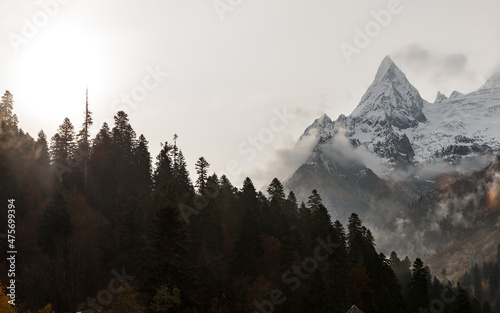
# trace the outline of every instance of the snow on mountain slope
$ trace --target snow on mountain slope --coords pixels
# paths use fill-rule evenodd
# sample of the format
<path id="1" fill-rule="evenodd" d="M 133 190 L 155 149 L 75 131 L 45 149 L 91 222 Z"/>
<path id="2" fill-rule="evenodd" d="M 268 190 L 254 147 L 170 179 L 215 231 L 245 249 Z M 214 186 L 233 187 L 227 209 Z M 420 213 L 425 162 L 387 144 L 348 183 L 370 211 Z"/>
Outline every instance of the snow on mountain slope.
<path id="1" fill-rule="evenodd" d="M 325 114 L 306 129 L 304 136 L 309 135 L 314 128 L 317 132 L 318 144 L 331 144 L 333 140 L 340 132 L 351 140 L 354 146 L 361 146 L 380 157 L 382 162 L 394 167 L 406 167 L 413 164 L 424 164 L 441 158 L 453 163 L 464 157 L 476 154 L 495 153 L 500 152 L 500 72 L 494 75 L 478 90 L 465 95 L 455 91 L 449 98 L 439 93 L 434 104 L 422 99 L 417 89 L 409 82 L 404 74 L 388 56 L 382 62 L 372 83 L 351 115 L 346 118 L 343 114 L 334 122 Z"/>
<path id="2" fill-rule="evenodd" d="M 404 129 L 417 126 L 419 122 L 425 122 L 426 118 L 422 111 L 424 101 L 421 97 L 417 89 L 410 84 L 406 77 L 394 63 L 388 55 L 382 62 L 379 68 L 374 81 L 365 93 L 357 107 L 350 116 L 355 124 L 363 123 L 370 125 L 387 122 L 393 126 L 400 129 Z"/>
<path id="3" fill-rule="evenodd" d="M 415 154 L 415 162 L 424 163 L 440 157 L 452 160 L 458 157 L 478 153 L 493 152 L 498 153 L 500 149 L 500 83 L 499 76 L 494 75 L 482 88 L 468 94 L 453 98 L 445 99 L 440 103 L 426 104 L 423 109 L 423 113 L 427 116 L 428 122 L 420 123 L 417 128 L 403 130 L 411 141 Z"/>
<path id="4" fill-rule="evenodd" d="M 320 143 L 323 143 L 342 132 L 345 136 L 347 118 L 343 115 L 340 115 L 338 119 L 334 122 L 324 113 L 320 118 L 316 119 L 304 132 L 303 136 L 307 136 L 311 135 L 313 130 L 314 130 L 318 137 Z"/>

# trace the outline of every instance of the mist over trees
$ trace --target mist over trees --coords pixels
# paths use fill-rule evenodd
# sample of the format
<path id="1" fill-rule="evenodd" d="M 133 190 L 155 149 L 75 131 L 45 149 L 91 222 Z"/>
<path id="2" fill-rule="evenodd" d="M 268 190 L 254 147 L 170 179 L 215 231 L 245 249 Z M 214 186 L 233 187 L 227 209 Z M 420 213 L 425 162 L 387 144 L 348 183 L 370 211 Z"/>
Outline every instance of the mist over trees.
<path id="1" fill-rule="evenodd" d="M 196 180 L 192 182 L 177 136 L 164 143 L 153 164 L 145 136 L 136 134 L 126 113 L 119 111 L 114 117 L 114 125 L 103 124 L 93 139 L 87 130 L 92 121 L 90 110 L 86 110 L 80 131 L 66 117 L 50 140 L 44 131 L 40 131 L 35 139 L 18 127 L 12 94 L 6 91 L 0 103 L 0 197 L 5 204 L 8 199 L 16 199 L 16 243 L 18 247 L 16 281 L 16 308 L 7 304 L 7 263 L 3 260 L 0 278 L 0 312 L 177 312 L 346 312 L 354 304 L 366 313 L 379 312 L 411 313 L 419 311 L 491 313 L 499 311 L 499 261 L 475 265 L 457 283 L 433 277 L 421 259 L 400 259 L 395 251 L 389 257 L 377 252 L 374 237 L 355 212 L 350 215 L 347 226 L 332 220 L 318 192 L 313 189 L 306 203 L 298 203 L 293 192 L 286 194 L 280 181 L 275 178 L 270 183 L 265 194 L 256 190 L 250 177 L 245 179 L 241 188 L 235 187 L 228 178 L 211 172 L 209 161 L 201 156 L 196 163 Z M 0 215 L 0 232 L 6 233 L 7 217 Z M 0 248 L 7 252 L 7 243 L 2 238 Z"/>

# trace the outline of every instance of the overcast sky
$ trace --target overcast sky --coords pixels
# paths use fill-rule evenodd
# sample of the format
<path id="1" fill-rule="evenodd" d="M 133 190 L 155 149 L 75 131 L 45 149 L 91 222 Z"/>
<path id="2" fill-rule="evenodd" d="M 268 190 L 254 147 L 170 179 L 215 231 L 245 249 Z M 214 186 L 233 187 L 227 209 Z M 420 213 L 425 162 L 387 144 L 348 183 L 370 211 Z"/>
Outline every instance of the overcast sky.
<path id="1" fill-rule="evenodd" d="M 325 112 L 334 120 L 341 114 L 350 114 L 374 78 L 377 68 L 384 57 L 389 54 L 425 99 L 433 103 L 437 90 L 449 95 L 454 89 L 464 93 L 477 89 L 498 65 L 500 50 L 500 2 L 496 0 L 463 1 L 459 0 L 381 0 L 338 1 L 334 0 L 182 0 L 54 0 L 50 1 L 0 0 L 0 91 L 9 90 L 13 93 L 21 128 L 35 137 L 41 128 L 51 137 L 65 117 L 69 117 L 75 126 L 81 126 L 85 101 L 85 89 L 88 84 L 95 124 L 93 134 L 120 109 L 128 112 L 134 130 L 148 139 L 153 157 L 158 153 L 161 141 L 170 140 L 175 132 L 193 173 L 193 163 L 202 155 L 212 164 L 211 170 L 227 174 L 238 188 L 245 176 L 250 176 L 259 188 L 276 176 L 283 180 L 294 171 L 306 154 L 288 152 L 307 126 Z"/>

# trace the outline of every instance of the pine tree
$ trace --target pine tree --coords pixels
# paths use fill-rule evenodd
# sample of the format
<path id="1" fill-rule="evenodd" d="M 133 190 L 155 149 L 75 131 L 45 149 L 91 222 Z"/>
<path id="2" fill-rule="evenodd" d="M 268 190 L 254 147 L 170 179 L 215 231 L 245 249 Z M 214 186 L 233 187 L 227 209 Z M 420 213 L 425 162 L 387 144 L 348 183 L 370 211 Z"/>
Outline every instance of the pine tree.
<path id="1" fill-rule="evenodd" d="M 74 128 L 71 122 L 68 118 L 65 118 L 63 122 L 59 127 L 58 131 L 51 139 L 50 152 L 53 172 L 60 183 L 67 187 L 72 186 L 77 182 L 77 176 L 74 172 L 75 168 L 78 164 L 76 150 L 77 152 L 77 146 Z"/>
<path id="2" fill-rule="evenodd" d="M 251 179 L 247 177 L 244 182 L 240 195 L 240 201 L 241 205 L 244 209 L 244 215 L 243 222 L 238 239 L 235 245 L 233 252 L 232 271 L 236 276 L 245 275 L 252 277 L 256 277 L 261 270 L 261 263 L 259 258 L 264 252 L 261 234 L 258 226 L 259 204 L 256 191 Z"/>
<path id="3" fill-rule="evenodd" d="M 177 134 L 174 134 L 173 138 L 173 142 L 174 142 L 171 149 L 171 152 L 173 164 L 173 168 L 174 172 L 178 171 L 179 165 L 179 149 L 177 146 L 177 141 L 178 137 Z"/>
<path id="4" fill-rule="evenodd" d="M 317 241 L 318 238 L 322 240 L 329 240 L 336 245 L 335 250 L 327 259 L 319 264 L 317 271 L 311 274 L 311 289 L 309 293 L 310 304 L 308 309 L 314 311 L 320 311 L 323 307 L 326 311 L 343 310 L 347 305 L 341 300 L 342 305 L 335 303 L 334 299 L 340 300 L 341 297 L 347 297 L 346 292 L 338 289 L 347 287 L 346 273 L 347 267 L 343 268 L 344 272 L 340 273 L 338 268 L 346 265 L 341 257 L 337 259 L 336 252 L 343 253 L 337 250 L 341 245 L 340 241 L 342 240 L 343 232 L 341 229 L 335 229 L 333 225 L 327 209 L 323 204 L 320 196 L 316 190 L 313 190 L 311 195 L 309 196 L 307 204 L 311 212 L 311 230 L 310 235 L 311 241 Z M 343 227 L 337 224 L 337 227 Z M 338 277 L 333 276 L 338 275 Z"/>
<path id="5" fill-rule="evenodd" d="M 13 129 L 17 129 L 18 120 L 16 115 L 12 113 L 13 107 L 13 95 L 7 90 L 1 98 L 0 105 L 0 125 L 4 130 L 5 127 Z"/>
<path id="6" fill-rule="evenodd" d="M 0 119 L 4 121 L 8 121 L 11 117 L 12 116 L 13 104 L 13 95 L 7 90 L 2 97 L 2 101 L 0 103 Z"/>
<path id="7" fill-rule="evenodd" d="M 177 203 L 192 203 L 197 200 L 193 200 L 195 196 L 194 189 L 187 169 L 187 165 L 182 150 L 178 148 L 177 141 L 178 137 L 177 134 L 174 134 L 173 139 L 173 145 L 170 145 L 169 150 L 169 154 L 171 162 L 172 173 L 175 180 L 172 186 L 175 198 Z M 207 162 L 207 168 L 209 165 Z M 202 193 L 200 190 L 200 194 Z M 206 183 L 206 176 L 205 181 Z"/>
<path id="8" fill-rule="evenodd" d="M 493 299 L 494 298 L 498 295 L 500 284 L 500 276 L 499 265 L 497 264 L 496 263 L 492 270 L 490 276 L 490 295 Z"/>
<path id="9" fill-rule="evenodd" d="M 39 182 L 41 186 L 44 196 L 48 196 L 50 186 L 51 186 L 52 182 L 50 173 L 51 169 L 50 162 L 50 155 L 48 145 L 47 138 L 43 130 L 39 131 L 37 140 L 36 145 L 36 158 L 41 170 L 39 178 L 41 178 Z"/>
<path id="10" fill-rule="evenodd" d="M 394 251 L 392 251 L 389 258 L 391 265 L 391 267 L 395 268 L 402 263 L 398 256 L 396 252 Z"/>
<path id="11" fill-rule="evenodd" d="M 88 92 L 88 87 L 86 93 L 86 101 L 84 121 L 82 125 L 82 128 L 78 135 L 78 153 L 80 156 L 82 165 L 81 168 L 83 172 L 83 178 L 84 190 L 88 189 L 87 188 L 88 182 L 88 162 L 89 158 L 90 140 L 89 142 L 90 136 L 89 129 L 93 124 L 93 120 L 91 114 L 93 113 L 89 111 Z"/>
<path id="12" fill-rule="evenodd" d="M 312 213 L 309 207 L 307 207 L 303 201 L 299 207 L 298 218 L 299 222 L 298 224 L 299 230 L 301 234 L 301 238 L 304 240 L 301 250 L 305 253 L 310 253 L 310 247 L 314 245 L 314 239 L 311 238 L 312 226 Z"/>
<path id="13" fill-rule="evenodd" d="M 38 134 L 37 143 L 37 159 L 41 166 L 46 167 L 50 166 L 50 156 L 48 146 L 47 138 L 43 130 L 40 130 Z"/>
<path id="14" fill-rule="evenodd" d="M 114 117 L 115 122 L 112 131 L 112 155 L 114 162 L 114 169 L 113 178 L 115 179 L 116 183 L 114 194 L 115 206 L 117 211 L 123 210 L 123 206 L 126 202 L 123 200 L 129 197 L 138 197 L 138 191 L 136 187 L 137 173 L 134 169 L 136 169 L 136 161 L 134 153 L 137 146 L 136 134 L 129 122 L 128 115 L 122 111 L 119 111 Z"/>
<path id="15" fill-rule="evenodd" d="M 152 179 L 151 156 L 148 147 L 148 142 L 145 137 L 141 134 L 138 141 L 137 145 L 134 150 L 134 165 L 136 181 L 136 185 L 138 190 L 138 195 L 142 202 L 146 202 L 149 198 L 152 185 Z"/>
<path id="16" fill-rule="evenodd" d="M 427 271 L 421 259 L 417 258 L 413 264 L 412 273 L 412 278 L 410 283 L 409 296 L 409 308 L 411 312 L 415 312 L 419 310 L 419 308 L 428 308 L 430 301 L 428 296 L 428 292 Z"/>
<path id="17" fill-rule="evenodd" d="M 89 161 L 89 191 L 92 195 L 93 201 L 96 201 L 96 207 L 102 210 L 108 219 L 119 221 L 121 220 L 121 215 L 130 197 L 137 197 L 135 190 L 135 168 L 133 162 L 133 145 L 131 136 L 136 136 L 128 123 L 128 119 L 125 113 L 119 111 L 115 117 L 115 125 L 111 131 L 108 124 L 104 123 L 102 127 L 92 143 L 92 151 Z"/>
<path id="18" fill-rule="evenodd" d="M 193 286 L 192 267 L 188 259 L 189 249 L 189 245 L 186 234 L 185 225 L 180 216 L 179 210 L 176 206 L 169 204 L 161 204 L 156 214 L 156 217 L 153 222 L 153 229 L 149 239 L 149 244 L 151 252 L 150 259 L 146 267 L 149 283 L 146 285 L 153 290 L 163 285 L 179 288 L 184 298 L 187 298 L 193 290 Z"/>
<path id="19" fill-rule="evenodd" d="M 115 209 L 115 202 L 118 185 L 115 163 L 115 158 L 112 145 L 112 135 L 107 123 L 103 123 L 101 128 L 92 143 L 92 147 L 89 162 L 89 199 L 95 207 L 103 212 L 106 217 L 110 218 L 114 218 L 116 214 Z"/>
<path id="20" fill-rule="evenodd" d="M 220 209 L 217 205 L 214 197 L 206 197 L 206 206 L 200 209 L 199 214 L 193 216 L 189 225 L 190 233 L 193 240 L 193 251 L 197 260 L 199 260 L 198 263 L 206 263 L 221 255 L 222 254 L 224 235 L 223 237 L 222 223 Z M 218 194 L 218 177 L 214 174 L 207 179 L 207 186 L 211 186 L 210 189 L 217 189 L 213 191 Z"/>
<path id="21" fill-rule="evenodd" d="M 75 154 L 76 148 L 75 133 L 74 128 L 69 118 L 65 118 L 63 122 L 59 127 L 58 132 L 52 137 L 51 142 L 51 159 L 53 163 L 59 163 L 66 166 L 73 164 L 73 159 Z"/>
<path id="22" fill-rule="evenodd" d="M 332 234 L 333 230 L 331 218 L 330 214 L 328 212 L 327 208 L 323 205 L 321 197 L 316 190 L 313 190 L 311 195 L 309 196 L 307 204 L 311 212 L 312 224 L 312 231 L 311 235 L 314 240 L 319 237 L 324 238 L 329 235 Z"/>
<path id="23" fill-rule="evenodd" d="M 206 189 L 207 185 L 206 186 L 208 175 L 208 169 L 210 165 L 205 159 L 204 157 L 200 157 L 196 163 L 195 167 L 198 175 L 198 179 L 196 181 L 196 187 L 198 187 L 198 192 L 202 195 L 205 189 Z"/>
<path id="24" fill-rule="evenodd" d="M 226 175 L 222 175 L 219 180 L 219 184 L 221 189 L 221 197 L 225 199 L 231 198 L 234 197 L 235 193 L 237 192 L 237 188 L 234 187 L 227 176 Z"/>
<path id="25" fill-rule="evenodd" d="M 290 221 L 290 223 L 296 225 L 298 221 L 297 219 L 298 217 L 299 207 L 297 199 L 294 192 L 290 191 L 287 197 L 285 205 L 285 212 L 287 215 Z"/>
<path id="26" fill-rule="evenodd" d="M 190 177 L 189 172 L 187 169 L 187 165 L 182 150 L 179 150 L 177 157 L 177 165 L 173 169 L 173 174 L 175 178 L 176 183 L 176 187 L 177 203 L 186 203 L 193 198 L 194 194 L 194 189 Z"/>
<path id="27" fill-rule="evenodd" d="M 377 262 L 374 270 L 372 269 L 370 275 L 373 281 L 373 288 L 376 292 L 375 300 L 377 312 L 405 312 L 405 303 L 401 294 L 401 290 L 395 274 L 391 267 L 390 260 L 386 258 L 384 254 L 379 254 Z"/>
<path id="28" fill-rule="evenodd" d="M 129 122 L 128 116 L 124 111 L 119 111 L 114 117 L 114 126 L 112 132 L 113 143 L 117 152 L 121 159 L 130 162 L 132 154 L 136 139 L 136 134 Z"/>
<path id="29" fill-rule="evenodd" d="M 348 220 L 348 225 L 347 244 L 350 262 L 354 266 L 360 267 L 364 266 L 366 261 L 364 257 L 364 239 L 363 228 L 362 223 L 357 214 L 352 213 Z"/>
<path id="30" fill-rule="evenodd" d="M 292 191 L 290 191 L 287 198 L 288 203 L 290 210 L 290 211 L 294 211 L 296 214 L 298 211 L 298 204 L 297 199 L 294 192 Z"/>
<path id="31" fill-rule="evenodd" d="M 290 240 L 290 223 L 285 212 L 286 201 L 285 196 L 284 189 L 280 181 L 276 178 L 274 178 L 267 190 L 270 197 L 267 207 L 264 213 L 265 223 L 263 224 L 265 233 L 278 239 L 282 244 L 284 240 Z"/>
<path id="32" fill-rule="evenodd" d="M 110 146 L 112 142 L 112 134 L 110 130 L 109 126 L 105 121 L 102 126 L 100 130 L 93 141 L 93 152 L 97 152 L 96 151 L 95 147 L 101 146 L 106 147 L 110 147 Z"/>
<path id="33" fill-rule="evenodd" d="M 411 260 L 410 260 L 407 255 L 402 261 L 400 270 L 398 272 L 398 279 L 401 278 L 401 279 L 400 283 L 402 287 L 402 291 L 404 296 L 408 296 L 409 292 L 410 283 L 412 278 L 411 267 Z"/>
<path id="34" fill-rule="evenodd" d="M 162 149 L 159 153 L 157 157 L 156 167 L 153 176 L 153 200 L 156 205 L 165 204 L 174 205 L 178 205 L 175 195 L 174 182 L 175 179 L 172 168 L 172 161 L 170 155 L 170 150 L 171 148 L 167 141 L 162 145 Z"/>
<path id="35" fill-rule="evenodd" d="M 331 294 L 328 297 L 333 304 L 332 311 L 338 313 L 346 312 L 352 304 L 352 293 L 351 295 L 352 286 L 347 275 L 349 268 L 349 262 L 347 250 L 346 235 L 344 228 L 340 221 L 336 220 L 333 224 L 334 232 L 331 241 L 340 244 L 329 258 L 327 262 L 331 262 L 333 269 L 330 277 L 328 277 L 331 290 Z"/>
<path id="36" fill-rule="evenodd" d="M 79 139 L 79 143 L 80 142 L 87 144 L 87 146 L 89 146 L 90 140 L 90 134 L 89 129 L 93 124 L 92 113 L 89 109 L 88 94 L 88 90 L 87 88 L 86 95 L 86 104 L 84 114 L 84 121 L 82 124 L 82 128 L 78 135 Z"/>
<path id="37" fill-rule="evenodd" d="M 441 297 L 441 293 L 443 289 L 443 287 L 439 280 L 438 280 L 436 276 L 434 276 L 434 278 L 429 289 L 429 294 L 431 299 L 438 299 Z"/>
<path id="38" fill-rule="evenodd" d="M 461 287 L 460 283 L 458 283 L 457 288 L 457 296 L 454 302 L 453 307 L 453 313 L 471 313 L 473 312 L 469 297 L 466 290 L 465 290 Z"/>
<path id="39" fill-rule="evenodd" d="M 274 178 L 268 188 L 267 191 L 270 196 L 270 200 L 272 201 L 273 199 L 279 202 L 284 202 L 285 196 L 284 189 L 280 181 L 276 178 Z"/>

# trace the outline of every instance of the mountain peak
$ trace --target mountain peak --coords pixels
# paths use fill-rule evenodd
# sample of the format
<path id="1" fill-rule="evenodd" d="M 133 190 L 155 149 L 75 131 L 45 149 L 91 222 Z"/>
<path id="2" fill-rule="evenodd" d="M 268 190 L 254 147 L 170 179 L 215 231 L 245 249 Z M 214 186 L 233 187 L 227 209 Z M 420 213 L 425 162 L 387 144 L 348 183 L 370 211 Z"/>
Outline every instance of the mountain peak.
<path id="1" fill-rule="evenodd" d="M 312 134 L 313 130 L 317 132 L 316 134 L 321 138 L 326 137 L 332 133 L 334 128 L 334 123 L 326 113 L 317 118 L 308 128 L 307 126 L 307 128 L 302 136 L 308 136 Z"/>
<path id="2" fill-rule="evenodd" d="M 326 123 L 324 122 L 329 123 L 331 123 L 332 122 L 329 116 L 325 113 L 318 119 L 317 120 L 320 125 L 324 125 Z"/>
<path id="3" fill-rule="evenodd" d="M 422 111 L 424 101 L 421 97 L 418 91 L 408 80 L 405 75 L 396 65 L 389 56 L 386 56 L 379 67 L 374 81 L 364 95 L 356 108 L 351 115 L 354 119 L 372 124 L 380 123 L 385 126 L 387 123 L 400 129 L 404 129 L 417 126 L 419 122 L 425 122 L 426 118 Z"/>
<path id="4" fill-rule="evenodd" d="M 455 99 L 461 97 L 465 96 L 464 95 L 464 94 L 455 90 L 455 91 L 452 92 L 449 98 L 450 99 Z"/>
<path id="5" fill-rule="evenodd" d="M 389 79 L 395 76 L 399 79 L 406 78 L 399 68 L 396 65 L 390 57 L 391 56 L 386 56 L 383 60 L 378 69 L 377 73 L 375 77 L 374 84 L 379 83 L 389 78 Z"/>
<path id="6" fill-rule="evenodd" d="M 434 103 L 441 103 L 446 100 L 448 99 L 448 97 L 440 92 L 438 91 L 436 98 Z"/>

